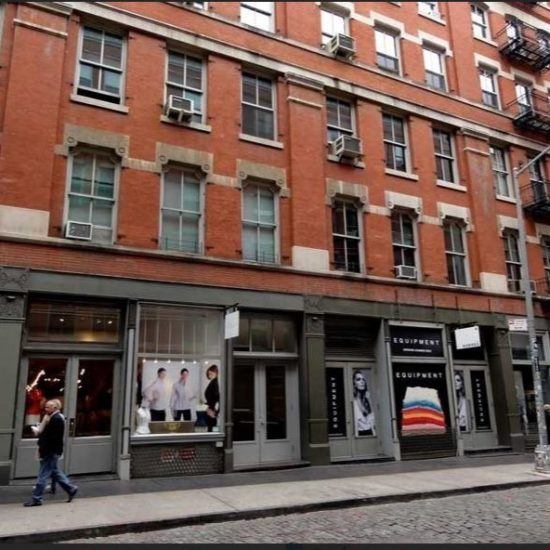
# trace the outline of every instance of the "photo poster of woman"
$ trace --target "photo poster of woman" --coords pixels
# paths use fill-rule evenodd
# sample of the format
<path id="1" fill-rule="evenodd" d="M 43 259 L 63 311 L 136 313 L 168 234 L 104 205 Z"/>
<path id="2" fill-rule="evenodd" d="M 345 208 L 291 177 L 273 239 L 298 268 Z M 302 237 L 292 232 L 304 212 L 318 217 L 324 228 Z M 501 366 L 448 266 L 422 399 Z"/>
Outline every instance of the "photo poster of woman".
<path id="1" fill-rule="evenodd" d="M 463 371 L 455 371 L 454 377 L 457 412 L 459 430 L 462 432 L 470 432 L 470 422 L 468 404 L 466 393 L 464 375 Z"/>
<path id="2" fill-rule="evenodd" d="M 371 392 L 372 387 L 371 382 L 371 371 L 367 369 L 353 369 L 352 374 L 353 400 L 353 407 L 355 434 L 356 437 L 369 436 L 376 436 L 376 428 L 374 410 L 374 405 L 372 401 Z"/>

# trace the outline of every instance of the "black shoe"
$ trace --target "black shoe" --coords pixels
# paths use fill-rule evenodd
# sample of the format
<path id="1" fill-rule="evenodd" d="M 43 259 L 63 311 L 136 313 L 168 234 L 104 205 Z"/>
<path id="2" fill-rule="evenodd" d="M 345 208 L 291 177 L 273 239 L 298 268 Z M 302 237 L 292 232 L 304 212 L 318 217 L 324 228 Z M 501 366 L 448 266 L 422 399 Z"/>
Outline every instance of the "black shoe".
<path id="1" fill-rule="evenodd" d="M 68 497 L 67 501 L 68 503 L 72 502 L 72 501 L 77 493 L 78 489 L 78 487 L 74 487 L 74 489 L 70 492 L 68 493 Z"/>
<path id="2" fill-rule="evenodd" d="M 31 500 L 29 501 L 24 503 L 23 506 L 26 507 L 41 506 L 43 502 L 35 500 Z"/>

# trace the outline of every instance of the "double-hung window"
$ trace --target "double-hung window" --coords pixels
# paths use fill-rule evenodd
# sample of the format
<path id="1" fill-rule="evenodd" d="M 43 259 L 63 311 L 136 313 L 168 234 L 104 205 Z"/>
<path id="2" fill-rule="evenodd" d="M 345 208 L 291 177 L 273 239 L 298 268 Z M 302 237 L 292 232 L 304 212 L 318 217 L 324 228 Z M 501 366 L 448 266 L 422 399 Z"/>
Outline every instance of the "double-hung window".
<path id="1" fill-rule="evenodd" d="M 472 28 L 474 37 L 485 39 L 490 39 L 490 35 L 488 23 L 488 17 L 487 10 L 480 6 L 475 4 L 471 4 L 471 10 Z"/>
<path id="2" fill-rule="evenodd" d="M 414 219 L 408 212 L 402 211 L 393 211 L 391 216 L 392 236 L 392 240 L 394 260 L 394 265 L 397 269 L 398 266 L 416 267 L 416 252 Z"/>
<path id="3" fill-rule="evenodd" d="M 204 97 L 203 74 L 203 64 L 200 58 L 195 57 L 173 52 L 169 52 L 166 85 L 166 98 L 173 95 L 191 100 L 193 105 L 193 112 L 192 121 L 199 123 L 204 122 Z"/>
<path id="4" fill-rule="evenodd" d="M 508 289 L 512 292 L 521 292 L 521 265 L 518 246 L 518 236 L 516 230 L 505 230 L 503 236 L 504 240 L 505 256 L 507 275 Z"/>
<path id="5" fill-rule="evenodd" d="M 342 135 L 354 136 L 354 122 L 353 107 L 350 102 L 337 98 L 327 97 L 327 138 L 329 143 L 335 140 Z"/>
<path id="6" fill-rule="evenodd" d="M 466 264 L 466 249 L 464 235 L 464 228 L 460 221 L 446 221 L 444 224 L 444 230 L 445 248 L 447 268 L 449 283 L 453 285 L 458 285 L 465 286 L 468 284 Z"/>
<path id="7" fill-rule="evenodd" d="M 418 10 L 420 14 L 426 15 L 430 17 L 439 18 L 441 17 L 438 6 L 438 2 L 420 1 L 418 4 Z"/>
<path id="8" fill-rule="evenodd" d="M 456 183 L 455 172 L 455 162 L 452 138 L 452 134 L 450 132 L 438 129 L 433 129 L 433 136 L 435 155 L 437 178 L 438 180 L 451 183 Z"/>
<path id="9" fill-rule="evenodd" d="M 82 39 L 79 60 L 79 69 L 77 94 L 117 104 L 122 104 L 123 60 L 124 41 L 122 36 L 105 31 L 85 26 L 82 31 Z"/>
<path id="10" fill-rule="evenodd" d="M 543 251 L 543 258 L 545 271 L 546 291 L 548 292 L 550 289 L 550 236 L 545 236 L 541 239 L 541 243 Z"/>
<path id="11" fill-rule="evenodd" d="M 534 200 L 538 202 L 542 200 L 548 200 L 548 185 L 545 180 L 545 176 L 540 158 L 529 166 L 530 181 Z"/>
<path id="12" fill-rule="evenodd" d="M 332 213 L 334 261 L 334 266 L 336 270 L 340 270 L 357 273 L 361 271 L 360 252 L 361 239 L 358 208 L 353 202 L 340 199 L 338 199 L 333 202 Z"/>
<path id="13" fill-rule="evenodd" d="M 331 40 L 331 38 L 338 34 L 346 34 L 346 18 L 342 15 L 336 13 L 325 9 L 321 9 L 321 37 L 323 46 Z"/>
<path id="14" fill-rule="evenodd" d="M 197 253 L 201 251 L 201 224 L 202 216 L 201 183 L 194 173 L 176 167 L 172 167 L 163 173 L 163 192 L 161 214 L 161 234 L 160 245 L 163 249 Z"/>
<path id="15" fill-rule="evenodd" d="M 383 114 L 383 127 L 384 135 L 385 157 L 386 168 L 406 172 L 407 168 L 406 132 L 405 125 L 403 118 L 389 114 Z"/>
<path id="16" fill-rule="evenodd" d="M 271 140 L 275 139 L 275 103 L 274 84 L 271 79 L 247 73 L 243 73 L 242 86 L 242 127 L 243 133 L 249 135 Z"/>
<path id="17" fill-rule="evenodd" d="M 250 183 L 243 188 L 243 259 L 260 262 L 271 263 L 277 262 L 277 196 L 270 186 L 262 184 Z"/>
<path id="18" fill-rule="evenodd" d="M 395 73 L 399 73 L 399 69 L 398 36 L 390 31 L 383 29 L 375 29 L 375 42 L 377 58 L 377 65 L 383 69 Z"/>
<path id="19" fill-rule="evenodd" d="M 71 175 L 68 193 L 68 204 L 67 221 L 91 225 L 91 241 L 108 244 L 113 242 L 114 211 L 115 201 L 115 189 L 118 170 L 118 166 L 110 155 L 98 152 L 78 151 L 71 156 Z"/>
<path id="20" fill-rule="evenodd" d="M 241 2 L 240 19 L 242 23 L 266 31 L 273 31 L 274 27 L 273 21 L 274 15 L 274 2 L 261 1 L 259 2 Z"/>
<path id="21" fill-rule="evenodd" d="M 530 84 L 520 82 L 516 82 L 515 87 L 517 101 L 520 113 L 528 111 L 532 108 L 532 88 Z"/>
<path id="22" fill-rule="evenodd" d="M 502 147 L 490 146 L 490 154 L 492 162 L 493 180 L 495 189 L 497 196 L 508 197 L 512 197 L 513 195 L 508 169 L 507 157 L 506 152 Z"/>
<path id="23" fill-rule="evenodd" d="M 480 86 L 482 93 L 482 103 L 491 107 L 498 108 L 499 106 L 497 82 L 497 76 L 496 71 L 485 67 L 479 67 Z"/>
<path id="24" fill-rule="evenodd" d="M 425 71 L 425 76 L 427 85 L 438 90 L 446 90 L 444 63 L 444 53 L 432 47 L 423 46 L 423 56 Z"/>

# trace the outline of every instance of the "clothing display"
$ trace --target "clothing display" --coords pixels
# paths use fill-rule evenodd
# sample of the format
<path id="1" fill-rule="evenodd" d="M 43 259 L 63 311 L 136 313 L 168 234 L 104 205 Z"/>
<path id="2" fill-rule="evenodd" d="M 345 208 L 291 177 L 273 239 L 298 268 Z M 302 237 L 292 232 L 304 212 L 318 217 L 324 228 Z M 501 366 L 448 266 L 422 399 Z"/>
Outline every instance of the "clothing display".
<path id="1" fill-rule="evenodd" d="M 25 412 L 25 425 L 28 426 L 32 424 L 36 424 L 40 422 L 40 417 L 42 409 L 42 405 L 45 398 L 43 393 L 38 387 L 34 387 L 34 388 L 28 391 L 26 395 Z"/>
<path id="2" fill-rule="evenodd" d="M 219 402 L 220 396 L 218 378 L 212 378 L 205 390 L 204 394 L 205 400 L 207 404 L 206 419 L 208 430 L 210 433 L 213 429 L 217 424 L 217 418 L 219 411 Z"/>
<path id="3" fill-rule="evenodd" d="M 445 417 L 437 390 L 433 388 L 415 386 L 413 387 L 407 387 L 402 406 L 402 431 L 403 435 L 413 435 L 421 433 L 425 434 L 442 433 L 446 432 Z"/>
<path id="4" fill-rule="evenodd" d="M 136 419 L 137 425 L 135 433 L 140 434 L 150 434 L 149 423 L 151 420 L 151 415 L 149 409 L 143 407 L 139 407 L 136 414 Z"/>
<path id="5" fill-rule="evenodd" d="M 191 402 L 196 399 L 196 395 L 193 394 L 189 384 L 180 379 L 175 383 L 173 384 L 170 402 L 170 410 L 174 411 L 187 410 L 191 410 L 192 406 Z"/>
<path id="6" fill-rule="evenodd" d="M 158 378 L 144 390 L 144 395 L 149 402 L 150 411 L 166 411 L 169 406 L 170 392 L 167 381 L 160 378 Z"/>

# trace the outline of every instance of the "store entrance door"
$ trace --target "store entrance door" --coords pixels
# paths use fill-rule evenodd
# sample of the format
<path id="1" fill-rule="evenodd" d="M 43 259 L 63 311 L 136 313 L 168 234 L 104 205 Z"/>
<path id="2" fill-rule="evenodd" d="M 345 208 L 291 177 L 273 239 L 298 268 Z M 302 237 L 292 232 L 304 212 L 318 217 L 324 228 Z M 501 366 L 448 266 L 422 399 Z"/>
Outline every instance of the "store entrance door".
<path id="1" fill-rule="evenodd" d="M 297 367 L 293 364 L 274 362 L 256 362 L 252 363 L 237 363 L 234 368 L 233 383 L 233 409 L 232 413 L 234 466 L 239 468 L 297 462 L 299 455 L 299 420 Z"/>
<path id="2" fill-rule="evenodd" d="M 488 368 L 481 366 L 464 366 L 455 366 L 454 377 L 454 384 L 456 409 L 457 429 L 460 433 L 464 442 L 464 450 L 470 450 L 494 448 L 498 445 L 494 407 Z"/>
<path id="3" fill-rule="evenodd" d="M 40 422 L 44 414 L 44 403 L 50 399 L 59 399 L 62 404 L 62 411 L 66 420 L 64 456 L 61 464 L 68 474 L 84 474 L 110 472 L 114 470 L 115 434 L 113 420 L 113 413 L 117 406 L 116 399 L 118 383 L 118 360 L 111 358 L 87 358 L 75 356 L 63 357 L 32 357 L 24 359 L 22 380 L 26 382 L 19 395 L 23 396 L 18 421 L 18 432 L 22 437 L 18 443 L 15 472 L 16 478 L 36 476 L 38 470 L 36 441 L 31 426 Z"/>
<path id="4" fill-rule="evenodd" d="M 380 455 L 380 447 L 376 425 L 377 415 L 377 403 L 374 398 L 376 391 L 376 386 L 374 364 L 366 363 L 329 362 L 326 368 L 328 419 L 331 460 L 337 460 L 375 458 Z"/>

